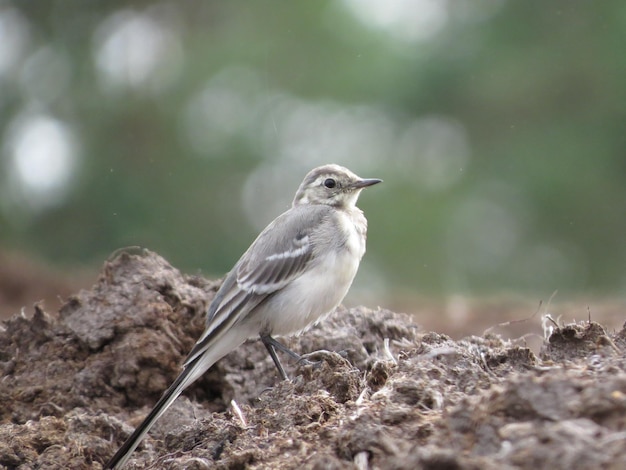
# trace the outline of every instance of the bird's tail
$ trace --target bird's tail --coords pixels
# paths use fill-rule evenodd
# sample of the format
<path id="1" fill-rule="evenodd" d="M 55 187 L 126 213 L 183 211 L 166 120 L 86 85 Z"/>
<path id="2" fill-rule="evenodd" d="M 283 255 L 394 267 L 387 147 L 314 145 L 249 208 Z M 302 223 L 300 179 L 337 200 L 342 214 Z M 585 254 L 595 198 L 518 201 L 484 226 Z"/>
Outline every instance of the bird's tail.
<path id="1" fill-rule="evenodd" d="M 248 338 L 254 336 L 258 330 L 258 325 L 250 323 L 246 325 L 241 324 L 236 328 L 215 328 L 208 334 L 203 335 L 196 345 L 185 363 L 183 370 L 173 383 L 165 392 L 148 415 L 105 466 L 104 469 L 111 469 L 120 470 L 154 424 L 165 412 L 182 392 L 210 368 L 216 362 L 228 353 L 240 345 Z"/>
<path id="2" fill-rule="evenodd" d="M 165 412 L 185 389 L 189 385 L 197 378 L 198 374 L 194 374 L 195 364 L 189 364 L 180 374 L 177 378 L 162 396 L 142 423 L 137 427 L 133 433 L 124 443 L 104 467 L 106 469 L 121 469 L 136 448 L 154 424 Z"/>
<path id="3" fill-rule="evenodd" d="M 228 353 L 243 343 L 250 335 L 250 331 L 244 328 L 232 328 L 225 333 L 203 337 L 199 343 L 201 348 L 196 355 L 186 362 L 183 370 L 173 383 L 165 392 L 148 415 L 105 466 L 104 469 L 111 469 L 120 470 L 154 424 L 165 412 L 182 392 L 209 369 L 212 365 Z"/>

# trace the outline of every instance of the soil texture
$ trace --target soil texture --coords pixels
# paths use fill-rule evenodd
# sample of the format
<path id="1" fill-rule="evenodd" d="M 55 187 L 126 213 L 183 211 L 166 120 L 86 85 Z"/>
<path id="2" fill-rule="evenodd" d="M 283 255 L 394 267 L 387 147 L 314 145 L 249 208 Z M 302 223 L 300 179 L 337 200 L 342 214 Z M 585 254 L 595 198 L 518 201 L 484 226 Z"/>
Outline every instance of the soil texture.
<path id="1" fill-rule="evenodd" d="M 547 322 L 541 350 L 537 355 L 521 341 L 510 341 L 491 333 L 454 340 L 445 335 L 421 330 L 411 317 L 382 309 L 342 308 L 300 336 L 285 339 L 286 345 L 317 363 L 294 364 L 285 356 L 283 362 L 291 380 L 282 382 L 260 341 L 249 341 L 220 361 L 179 399 L 160 420 L 127 463 L 127 469 L 477 469 L 624 469 L 626 460 L 626 330 L 611 332 L 593 321 L 563 325 Z M 106 262 L 95 285 L 68 298 L 58 312 L 46 312 L 42 305 L 35 305 L 34 312 L 11 317 L 0 329 L 0 469 L 99 469 L 117 449 L 180 371 L 180 365 L 202 331 L 206 309 L 220 283 L 182 274 L 154 252 L 121 252 Z"/>

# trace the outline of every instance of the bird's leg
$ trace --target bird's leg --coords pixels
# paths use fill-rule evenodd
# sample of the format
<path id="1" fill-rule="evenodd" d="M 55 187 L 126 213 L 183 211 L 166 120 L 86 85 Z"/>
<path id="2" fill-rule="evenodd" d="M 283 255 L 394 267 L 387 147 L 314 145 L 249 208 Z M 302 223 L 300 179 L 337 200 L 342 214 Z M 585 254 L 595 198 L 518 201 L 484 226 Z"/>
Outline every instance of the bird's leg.
<path id="1" fill-rule="evenodd" d="M 279 374 L 283 380 L 288 380 L 288 377 L 284 370 L 284 369 L 276 353 L 274 343 L 278 343 L 269 336 L 261 335 L 261 339 L 263 343 L 268 351 L 278 370 Z"/>
<path id="2" fill-rule="evenodd" d="M 288 377 L 276 353 L 276 349 L 288 355 L 299 363 L 312 363 L 312 362 L 304 358 L 288 348 L 268 334 L 263 334 L 259 336 L 268 351 L 277 368 L 280 375 L 283 380 L 288 380 Z"/>

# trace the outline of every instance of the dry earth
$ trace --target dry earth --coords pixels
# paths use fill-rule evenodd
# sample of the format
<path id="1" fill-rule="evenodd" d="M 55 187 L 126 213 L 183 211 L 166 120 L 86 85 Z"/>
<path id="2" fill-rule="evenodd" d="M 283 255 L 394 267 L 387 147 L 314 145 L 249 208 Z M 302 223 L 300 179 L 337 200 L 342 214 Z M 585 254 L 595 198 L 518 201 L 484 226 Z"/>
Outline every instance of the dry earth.
<path id="1" fill-rule="evenodd" d="M 262 345 L 252 340 L 219 362 L 170 409 L 135 453 L 126 468 L 183 469 L 303 468 L 322 469 L 558 469 L 626 469 L 626 330 L 611 334 L 595 321 L 554 326 L 537 356 L 521 342 L 511 342 L 491 334 L 454 341 L 444 335 L 419 330 L 410 317 L 384 310 L 340 309 L 327 320 L 287 344 L 300 352 L 320 350 L 321 366 L 288 364 L 291 381 L 280 381 Z M 219 283 L 181 274 L 157 254 L 146 252 L 122 253 L 106 263 L 95 286 L 69 298 L 56 314 L 47 313 L 38 305 L 31 316 L 18 315 L 5 322 L 0 332 L 0 469 L 99 469 L 129 434 L 176 375 L 183 359 L 202 330 L 205 310 Z"/>

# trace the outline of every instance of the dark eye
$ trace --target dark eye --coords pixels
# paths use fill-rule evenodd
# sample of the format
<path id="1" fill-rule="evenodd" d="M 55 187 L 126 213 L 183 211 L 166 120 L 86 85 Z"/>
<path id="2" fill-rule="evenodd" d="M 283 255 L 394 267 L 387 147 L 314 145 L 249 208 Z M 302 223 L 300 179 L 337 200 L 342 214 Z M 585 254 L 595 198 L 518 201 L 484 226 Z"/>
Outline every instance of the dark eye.
<path id="1" fill-rule="evenodd" d="M 335 180 L 331 178 L 327 178 L 323 183 L 326 188 L 333 188 L 336 186 L 336 182 Z"/>

